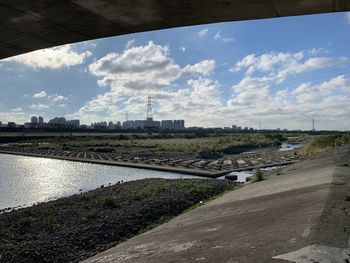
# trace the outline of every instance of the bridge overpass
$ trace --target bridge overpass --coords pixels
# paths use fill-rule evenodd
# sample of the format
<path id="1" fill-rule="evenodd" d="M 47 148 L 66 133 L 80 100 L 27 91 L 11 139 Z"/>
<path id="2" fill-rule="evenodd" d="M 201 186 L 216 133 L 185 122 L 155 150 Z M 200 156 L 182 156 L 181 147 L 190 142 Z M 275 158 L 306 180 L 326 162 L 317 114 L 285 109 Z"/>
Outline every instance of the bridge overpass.
<path id="1" fill-rule="evenodd" d="M 99 38 L 153 30 L 210 23 L 256 19 L 346 11 L 350 11 L 350 0 L 175 0 L 171 1 L 157 0 L 37 0 L 33 1 L 23 0 L 0 0 L 0 59 L 40 49 L 71 43 Z"/>

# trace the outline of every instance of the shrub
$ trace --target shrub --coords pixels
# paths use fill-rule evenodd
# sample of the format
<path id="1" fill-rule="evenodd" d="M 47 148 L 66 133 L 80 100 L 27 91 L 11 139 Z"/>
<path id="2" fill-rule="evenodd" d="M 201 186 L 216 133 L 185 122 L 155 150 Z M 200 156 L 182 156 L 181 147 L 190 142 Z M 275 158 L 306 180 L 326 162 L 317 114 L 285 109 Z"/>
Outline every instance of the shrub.
<path id="1" fill-rule="evenodd" d="M 107 207 L 115 207 L 117 202 L 117 199 L 113 196 L 109 196 L 105 198 L 104 201 L 104 205 Z"/>
<path id="2" fill-rule="evenodd" d="M 253 182 L 259 182 L 264 180 L 263 172 L 262 172 L 260 168 L 256 168 L 255 172 L 255 176 Z"/>
<path id="3" fill-rule="evenodd" d="M 167 189 L 167 186 L 165 185 L 158 185 L 150 187 L 146 187 L 144 188 L 139 190 L 132 198 L 134 200 L 140 200 L 144 199 L 148 197 L 155 196 L 159 195 L 161 192 Z"/>
<path id="4" fill-rule="evenodd" d="M 23 217 L 19 220 L 19 224 L 24 227 L 29 227 L 31 225 L 32 221 L 31 217 Z"/>

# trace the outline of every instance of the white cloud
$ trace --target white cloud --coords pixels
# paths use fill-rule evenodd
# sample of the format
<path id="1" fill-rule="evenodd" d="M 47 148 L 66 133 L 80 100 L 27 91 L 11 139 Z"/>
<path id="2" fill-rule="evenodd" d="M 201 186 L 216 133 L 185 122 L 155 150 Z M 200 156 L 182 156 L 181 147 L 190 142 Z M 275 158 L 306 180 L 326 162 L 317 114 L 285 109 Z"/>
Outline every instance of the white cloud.
<path id="1" fill-rule="evenodd" d="M 300 102 L 313 101 L 318 100 L 323 97 L 333 95 L 337 95 L 332 93 L 337 91 L 337 94 L 344 93 L 349 94 L 350 90 L 350 82 L 348 78 L 344 75 L 340 75 L 328 81 L 326 81 L 318 85 L 311 85 L 311 83 L 304 83 L 300 85 L 290 93 L 295 96 Z"/>
<path id="2" fill-rule="evenodd" d="M 92 99 L 71 116 L 77 117 L 87 121 L 87 119 L 96 120 L 102 116 L 107 116 L 115 118 L 124 116 L 124 112 L 128 110 L 138 116 L 143 116 L 145 99 L 146 95 L 150 94 L 162 102 L 175 97 L 179 98 L 179 94 L 186 94 L 190 96 L 192 91 L 197 95 L 199 89 L 192 86 L 195 82 L 188 83 L 190 87 L 180 88 L 181 92 L 176 92 L 172 91 L 172 86 L 174 82 L 180 79 L 204 76 L 208 76 L 215 69 L 216 61 L 208 59 L 201 61 L 195 64 L 182 67 L 175 62 L 170 56 L 170 51 L 168 46 L 161 46 L 150 42 L 144 46 L 134 47 L 124 50 L 121 54 L 113 53 L 109 54 L 91 64 L 89 68 L 91 74 L 95 75 L 102 78 L 98 82 L 100 86 L 105 86 L 111 90 Z M 176 99 L 171 105 L 167 103 L 163 104 L 165 108 L 174 106 L 179 103 Z M 186 98 L 179 99 L 190 102 L 190 97 Z M 163 114 L 170 111 L 162 110 Z M 207 91 L 212 90 L 209 87 Z"/>
<path id="3" fill-rule="evenodd" d="M 101 86 L 110 86 L 114 90 L 125 91 L 125 89 L 138 90 L 154 89 L 159 90 L 168 86 L 173 82 L 178 79 L 185 76 L 187 77 L 191 74 L 200 74 L 207 75 L 215 68 L 215 61 L 211 60 L 205 60 L 193 65 L 188 65 L 183 68 L 174 61 L 170 56 L 169 47 L 157 45 L 151 41 L 146 45 L 132 48 L 124 50 L 121 54 L 113 53 L 108 54 L 90 65 L 89 70 L 92 74 L 102 78 L 97 82 Z"/>
<path id="4" fill-rule="evenodd" d="M 283 81 L 288 76 L 321 69 L 333 67 L 345 67 L 348 63 L 348 57 L 342 57 L 335 58 L 329 57 L 306 57 L 304 50 L 296 53 L 286 52 L 287 53 L 279 52 L 271 52 L 263 54 L 259 56 L 252 54 L 248 55 L 240 61 L 236 63 L 234 67 L 229 70 L 232 72 L 237 72 L 241 70 L 245 70 L 247 75 L 252 75 L 258 72 L 267 74 L 274 77 L 279 81 Z"/>
<path id="5" fill-rule="evenodd" d="M 78 52 L 73 50 L 72 45 L 68 44 L 62 46 L 40 50 L 17 56 L 2 60 L 2 61 L 7 62 L 15 62 L 23 64 L 35 68 L 46 68 L 55 69 L 77 65 L 84 63 L 86 59 L 92 55 L 91 51 Z"/>
<path id="6" fill-rule="evenodd" d="M 127 42 L 125 46 L 126 49 L 127 47 L 127 49 L 133 46 L 134 46 L 135 42 L 135 39 L 132 39 L 128 41 Z"/>
<path id="7" fill-rule="evenodd" d="M 48 105 L 44 104 L 32 104 L 30 107 L 31 109 L 38 110 L 48 109 L 49 107 Z"/>
<path id="8" fill-rule="evenodd" d="M 200 37 L 203 37 L 207 34 L 209 30 L 206 28 L 204 29 L 203 29 L 198 32 L 197 31 L 197 35 Z"/>
<path id="9" fill-rule="evenodd" d="M 223 38 L 221 39 L 223 43 L 228 43 L 235 42 L 235 39 L 234 38 L 230 38 L 226 37 L 227 38 Z"/>
<path id="10" fill-rule="evenodd" d="M 221 39 L 221 31 L 218 31 L 214 36 L 214 40 L 218 40 Z"/>
<path id="11" fill-rule="evenodd" d="M 13 112 L 21 112 L 24 110 L 20 107 L 18 107 L 10 110 Z"/>
<path id="12" fill-rule="evenodd" d="M 68 99 L 67 97 L 57 94 L 53 95 L 47 96 L 49 97 L 47 98 L 53 102 L 60 102 L 67 101 Z"/>
<path id="13" fill-rule="evenodd" d="M 47 96 L 47 93 L 44 91 L 40 91 L 42 92 L 39 92 L 33 95 L 33 98 L 43 98 Z"/>
<path id="14" fill-rule="evenodd" d="M 215 60 L 205 60 L 193 65 L 188 65 L 183 69 L 184 73 L 188 74 L 189 73 L 196 73 L 204 75 L 207 75 L 211 73 L 214 69 L 216 64 Z"/>
<path id="15" fill-rule="evenodd" d="M 329 50 L 326 49 L 322 47 L 318 48 L 313 48 L 308 52 L 313 56 L 315 56 L 321 54 L 326 54 L 330 53 Z"/>
<path id="16" fill-rule="evenodd" d="M 183 47 L 178 48 L 183 52 L 186 52 L 186 48 L 182 46 Z"/>
<path id="17" fill-rule="evenodd" d="M 144 119 L 147 101 L 146 96 L 151 94 L 154 98 L 154 115 L 156 119 L 184 118 L 188 126 L 228 126 L 235 124 L 246 126 L 253 126 L 261 120 L 264 128 L 299 128 L 309 128 L 312 117 L 316 119 L 319 127 L 329 127 L 329 122 L 336 127 L 340 127 L 350 113 L 350 87 L 348 77 L 344 75 L 339 75 L 322 82 L 298 83 L 294 85 L 289 83 L 288 87 L 284 87 L 284 80 L 294 75 L 326 68 L 343 66 L 347 64 L 347 58 L 317 57 L 316 55 L 324 52 L 320 50 L 296 52 L 270 52 L 260 56 L 253 54 L 247 56 L 235 64 L 234 69 L 245 73 L 240 81 L 232 85 L 232 89 L 227 93 L 211 73 L 215 70 L 216 61 L 208 59 L 194 64 L 181 66 L 171 57 L 169 47 L 158 45 L 150 42 L 144 46 L 130 48 L 119 54 L 115 53 L 109 54 L 91 64 L 89 68 L 90 73 L 100 77 L 99 84 L 104 85 L 107 91 L 93 98 L 77 111 L 67 117 L 72 118 L 80 118 L 84 123 L 104 120 L 121 121 L 125 118 L 125 111 L 129 112 L 129 119 Z"/>
<path id="18" fill-rule="evenodd" d="M 4 125 L 5 122 L 3 121 L 10 122 L 23 123 L 27 121 L 28 121 L 29 117 L 30 116 L 26 115 L 23 111 L 14 111 L 12 110 L 8 112 L 0 111 L 0 121 L 1 119 Z"/>
<path id="19" fill-rule="evenodd" d="M 169 48 L 166 46 L 161 46 L 157 45 L 152 42 L 150 42 L 145 46 L 134 47 L 127 49 L 121 54 L 113 53 L 108 54 L 104 57 L 96 61 L 89 66 L 90 72 L 95 75 L 104 78 L 98 82 L 101 85 L 109 85 L 112 81 L 125 82 L 143 82 L 147 83 L 151 82 L 157 85 L 169 85 L 171 81 L 177 79 L 181 73 L 181 69 L 169 56 Z"/>
<path id="20" fill-rule="evenodd" d="M 221 36 L 221 31 L 218 31 L 214 36 L 214 40 L 219 40 L 224 43 L 236 42 L 235 41 L 235 39 L 234 38 L 224 37 Z"/>

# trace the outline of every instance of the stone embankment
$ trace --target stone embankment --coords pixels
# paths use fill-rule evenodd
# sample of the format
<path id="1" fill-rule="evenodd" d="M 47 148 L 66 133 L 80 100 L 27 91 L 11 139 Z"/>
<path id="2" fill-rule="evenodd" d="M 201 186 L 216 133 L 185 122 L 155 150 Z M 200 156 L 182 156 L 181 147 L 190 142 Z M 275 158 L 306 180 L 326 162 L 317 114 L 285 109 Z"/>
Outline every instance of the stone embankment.
<path id="1" fill-rule="evenodd" d="M 283 151 L 285 152 L 272 151 L 260 153 L 245 154 L 228 156 L 218 159 L 202 159 L 180 158 L 165 158 L 143 157 L 133 157 L 109 153 L 86 152 L 80 151 L 54 150 L 46 150 L 27 148 L 18 149 L 6 148 L 1 148 L 0 153 L 23 155 L 30 156 L 51 158 L 93 163 L 130 167 L 180 173 L 188 174 L 212 178 L 216 178 L 234 171 L 242 171 L 251 170 L 257 167 L 267 167 L 290 164 L 299 161 L 301 158 L 292 151 Z"/>
<path id="2" fill-rule="evenodd" d="M 170 218 L 179 214 L 190 207 L 225 191 L 233 189 L 234 183 L 222 180 L 190 179 L 167 180 L 163 179 L 144 179 L 101 188 L 88 192 L 40 204 L 30 207 L 16 210 L 6 213 L 0 214 L 0 263 L 19 262 L 77 262 L 113 246 Z"/>

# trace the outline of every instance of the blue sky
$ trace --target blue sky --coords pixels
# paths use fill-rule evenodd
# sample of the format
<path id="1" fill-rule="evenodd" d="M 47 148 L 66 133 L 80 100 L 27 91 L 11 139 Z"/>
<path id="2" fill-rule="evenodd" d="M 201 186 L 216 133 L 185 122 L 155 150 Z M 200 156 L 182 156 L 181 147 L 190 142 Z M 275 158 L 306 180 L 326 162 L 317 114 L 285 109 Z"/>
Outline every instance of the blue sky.
<path id="1" fill-rule="evenodd" d="M 31 115 L 42 115 L 47 120 L 56 116 L 81 119 L 82 123 L 101 121 L 123 121 L 127 110 L 130 119 L 145 119 L 147 94 L 154 96 L 154 119 L 185 119 L 187 126 L 203 126 L 207 127 L 239 125 L 257 127 L 260 120 L 263 128 L 311 129 L 311 119 L 316 120 L 316 129 L 345 129 L 350 126 L 350 76 L 349 72 L 350 16 L 347 12 L 330 14 L 224 23 L 179 28 L 133 34 L 78 43 L 34 52 L 0 61 L 0 122 L 14 121 L 20 123 L 28 121 Z"/>

